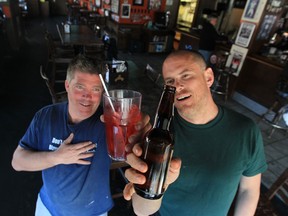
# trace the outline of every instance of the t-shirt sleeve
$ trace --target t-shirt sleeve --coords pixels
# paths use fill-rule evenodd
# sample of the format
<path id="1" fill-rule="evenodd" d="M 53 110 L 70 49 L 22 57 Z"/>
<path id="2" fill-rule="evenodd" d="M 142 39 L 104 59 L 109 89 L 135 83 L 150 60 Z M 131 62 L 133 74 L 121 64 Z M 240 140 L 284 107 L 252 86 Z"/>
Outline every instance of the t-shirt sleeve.
<path id="1" fill-rule="evenodd" d="M 249 177 L 262 173 L 267 169 L 267 165 L 265 155 L 263 141 L 261 132 L 258 126 L 256 124 L 252 133 L 253 134 L 251 139 L 250 150 L 251 153 L 249 162 L 248 162 L 246 170 L 243 173 L 243 175 Z"/>

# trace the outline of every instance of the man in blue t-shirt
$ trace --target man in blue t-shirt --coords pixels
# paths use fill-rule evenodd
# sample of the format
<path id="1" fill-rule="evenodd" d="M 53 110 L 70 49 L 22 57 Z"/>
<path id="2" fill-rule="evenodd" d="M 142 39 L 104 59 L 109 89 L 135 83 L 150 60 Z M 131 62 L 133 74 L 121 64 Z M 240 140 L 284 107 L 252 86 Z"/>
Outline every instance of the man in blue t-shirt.
<path id="1" fill-rule="evenodd" d="M 162 70 L 165 84 L 177 87 L 174 102 L 176 109 L 172 125 L 174 141 L 174 156 L 181 159 L 171 159 L 170 167 L 164 187 L 166 191 L 163 197 L 157 200 L 145 200 L 135 193 L 133 183 L 143 184 L 146 178 L 141 174 L 147 171 L 147 165 L 138 158 L 142 153 L 141 145 L 134 145 L 133 152 L 127 156 L 127 161 L 133 168 L 128 169 L 125 174 L 130 183 L 125 186 L 124 197 L 128 200 L 132 198 L 134 210 L 138 215 L 149 215 L 160 209 L 157 215 L 166 216 L 180 215 L 185 216 L 226 216 L 236 195 L 234 216 L 250 216 L 254 215 L 260 193 L 261 173 L 267 169 L 261 133 L 256 124 L 250 119 L 229 109 L 219 106 L 214 102 L 210 90 L 214 77 L 212 69 L 207 66 L 205 60 L 198 52 L 176 51 L 168 56 L 164 62 Z"/>
<path id="2" fill-rule="evenodd" d="M 102 113 L 100 105 L 103 89 L 99 74 L 100 70 L 93 62 L 82 55 L 80 55 L 71 61 L 68 68 L 65 83 L 68 99 L 68 103 L 66 102 L 50 105 L 43 108 L 36 113 L 29 127 L 19 143 L 13 155 L 12 164 L 13 168 L 18 171 L 42 171 L 43 184 L 37 200 L 35 216 L 107 216 L 107 212 L 113 207 L 109 184 L 109 171 L 111 161 L 107 153 L 104 124 L 99 120 Z M 149 121 L 148 118 L 143 119 L 143 125 L 147 126 Z"/>

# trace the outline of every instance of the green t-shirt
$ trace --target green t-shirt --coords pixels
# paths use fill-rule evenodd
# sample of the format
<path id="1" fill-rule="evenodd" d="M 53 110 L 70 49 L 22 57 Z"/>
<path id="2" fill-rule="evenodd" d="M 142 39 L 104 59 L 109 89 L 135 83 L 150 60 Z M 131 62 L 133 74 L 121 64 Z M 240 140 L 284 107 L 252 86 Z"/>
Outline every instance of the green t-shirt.
<path id="1" fill-rule="evenodd" d="M 178 157 L 182 159 L 182 165 L 180 175 L 176 182 L 170 185 L 165 193 L 160 211 L 161 216 L 173 216 L 177 215 L 184 216 L 225 216 L 227 213 L 234 198 L 242 175 L 247 176 L 253 176 L 265 171 L 267 167 L 263 146 L 262 136 L 260 131 L 256 124 L 250 119 L 240 114 L 225 108 L 219 106 L 219 112 L 216 118 L 207 124 L 203 125 L 194 125 L 182 119 L 177 112 L 173 122 L 175 144 L 174 147 L 174 156 Z"/>

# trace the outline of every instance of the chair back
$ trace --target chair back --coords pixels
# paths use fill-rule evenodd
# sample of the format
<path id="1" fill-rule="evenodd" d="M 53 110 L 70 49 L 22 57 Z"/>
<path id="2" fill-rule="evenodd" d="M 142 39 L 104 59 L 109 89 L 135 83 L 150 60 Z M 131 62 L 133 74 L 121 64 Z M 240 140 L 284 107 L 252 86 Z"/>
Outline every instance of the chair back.
<path id="1" fill-rule="evenodd" d="M 276 195 L 278 195 L 283 201 L 287 206 L 288 204 L 288 168 L 286 168 L 286 169 L 278 178 L 272 185 L 266 194 L 266 198 L 267 196 L 268 200 L 270 200 Z"/>
<path id="2" fill-rule="evenodd" d="M 67 101 L 67 95 L 66 91 L 57 92 L 55 88 L 55 83 L 50 80 L 48 74 L 47 75 L 47 70 L 43 69 L 43 67 L 44 66 L 40 65 L 40 75 L 43 80 L 44 80 L 47 87 L 51 96 L 52 102 L 52 103 L 56 103 L 60 102 Z M 65 84 L 63 83 L 62 83 L 63 85 Z"/>
<path id="3" fill-rule="evenodd" d="M 45 37 L 44 35 L 46 42 L 46 44 L 48 48 L 48 59 L 50 60 L 55 58 L 56 56 L 56 45 L 54 43 L 52 35 L 47 30 L 45 33 Z"/>

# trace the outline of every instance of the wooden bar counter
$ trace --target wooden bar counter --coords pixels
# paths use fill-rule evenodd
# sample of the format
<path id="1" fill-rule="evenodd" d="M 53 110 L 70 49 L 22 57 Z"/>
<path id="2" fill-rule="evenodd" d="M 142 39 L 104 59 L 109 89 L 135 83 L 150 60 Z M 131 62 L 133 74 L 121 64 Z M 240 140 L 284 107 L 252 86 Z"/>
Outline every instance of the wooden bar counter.
<path id="1" fill-rule="evenodd" d="M 236 91 L 267 108 L 271 106 L 275 102 L 276 96 L 276 92 L 277 84 L 280 79 L 283 69 L 284 65 L 274 59 L 272 59 L 262 56 L 254 54 L 248 54 L 242 68 L 235 87 L 235 91 Z"/>

